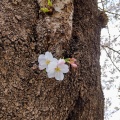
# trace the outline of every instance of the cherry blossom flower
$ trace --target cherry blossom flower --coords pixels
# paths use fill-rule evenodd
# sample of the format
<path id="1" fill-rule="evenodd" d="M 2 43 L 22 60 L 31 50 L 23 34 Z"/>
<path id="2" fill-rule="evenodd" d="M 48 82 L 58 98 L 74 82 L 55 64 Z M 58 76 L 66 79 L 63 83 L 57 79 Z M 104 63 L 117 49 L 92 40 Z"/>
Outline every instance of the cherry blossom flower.
<path id="1" fill-rule="evenodd" d="M 54 59 L 51 53 L 52 52 L 46 52 L 44 56 L 44 54 L 39 55 L 38 59 L 39 65 L 39 69 L 42 70 L 46 68 L 46 72 L 48 67 L 48 66 L 50 63 L 50 62 L 58 60 L 55 58 Z"/>
<path id="2" fill-rule="evenodd" d="M 68 65 L 65 64 L 65 60 L 63 59 L 59 59 L 61 60 L 56 60 L 52 62 L 48 65 L 48 71 L 47 69 L 48 75 L 48 77 L 51 78 L 55 77 L 56 80 L 63 80 L 64 78 L 64 74 L 62 73 L 67 73 L 69 70 Z"/>
<path id="3" fill-rule="evenodd" d="M 48 51 L 44 54 L 39 55 L 38 59 L 39 65 L 39 69 L 41 70 L 46 69 L 47 74 L 49 78 L 54 78 L 54 76 L 56 80 L 63 80 L 64 78 L 64 73 L 67 73 L 69 70 L 69 68 L 67 64 L 64 63 L 69 63 L 72 67 L 76 68 L 77 66 L 78 65 L 74 62 L 78 61 L 74 58 L 58 59 L 60 60 L 58 60 L 52 56 L 51 52 L 48 52 Z"/>

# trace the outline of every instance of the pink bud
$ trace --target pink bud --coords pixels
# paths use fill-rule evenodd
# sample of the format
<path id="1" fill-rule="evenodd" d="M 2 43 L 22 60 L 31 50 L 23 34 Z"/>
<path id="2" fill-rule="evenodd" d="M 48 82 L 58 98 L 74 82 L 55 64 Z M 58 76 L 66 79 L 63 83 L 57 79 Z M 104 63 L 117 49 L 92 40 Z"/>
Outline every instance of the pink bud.
<path id="1" fill-rule="evenodd" d="M 73 66 L 71 67 L 77 68 L 77 64 L 74 63 L 70 65 Z"/>
<path id="2" fill-rule="evenodd" d="M 71 58 L 70 61 L 76 62 L 77 60 L 75 58 Z"/>
<path id="3" fill-rule="evenodd" d="M 69 60 L 69 64 L 70 63 L 72 67 L 77 68 L 77 64 L 74 63 L 77 61 L 75 58 L 70 58 Z"/>

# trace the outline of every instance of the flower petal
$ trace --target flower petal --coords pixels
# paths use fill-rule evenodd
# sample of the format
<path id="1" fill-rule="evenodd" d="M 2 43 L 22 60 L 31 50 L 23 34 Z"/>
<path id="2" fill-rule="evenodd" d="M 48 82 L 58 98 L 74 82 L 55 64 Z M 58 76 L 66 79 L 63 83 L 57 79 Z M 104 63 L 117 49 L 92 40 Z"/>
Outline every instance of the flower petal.
<path id="1" fill-rule="evenodd" d="M 61 65 L 65 63 L 65 60 L 63 59 L 59 59 L 58 64 L 59 65 Z"/>
<path id="2" fill-rule="evenodd" d="M 50 63 L 48 66 L 47 72 L 51 72 L 52 71 L 53 72 L 57 66 L 57 62 L 55 61 L 51 62 Z"/>
<path id="3" fill-rule="evenodd" d="M 58 61 L 55 57 L 54 59 L 53 57 L 52 62 L 58 62 Z"/>
<path id="4" fill-rule="evenodd" d="M 40 56 L 39 54 L 38 61 L 39 63 L 41 60 L 45 60 L 45 56 L 46 55 L 42 54 Z"/>
<path id="5" fill-rule="evenodd" d="M 46 68 L 48 66 L 46 65 L 39 65 L 39 69 L 42 70 Z"/>
<path id="6" fill-rule="evenodd" d="M 48 72 L 47 76 L 48 74 L 48 78 L 52 78 L 56 76 L 55 75 L 54 72 Z"/>
<path id="7" fill-rule="evenodd" d="M 39 63 L 41 65 L 46 65 L 46 61 L 44 60 L 40 60 Z"/>
<path id="8" fill-rule="evenodd" d="M 63 80 L 64 78 L 64 74 L 61 72 L 55 72 L 55 76 L 56 80 Z"/>
<path id="9" fill-rule="evenodd" d="M 52 54 L 50 53 L 52 52 L 46 52 L 45 54 L 45 58 L 49 60 L 52 60 L 53 58 Z"/>
<path id="10" fill-rule="evenodd" d="M 68 65 L 64 64 L 63 65 L 59 65 L 60 68 L 63 73 L 67 73 L 69 70 L 69 69 Z"/>

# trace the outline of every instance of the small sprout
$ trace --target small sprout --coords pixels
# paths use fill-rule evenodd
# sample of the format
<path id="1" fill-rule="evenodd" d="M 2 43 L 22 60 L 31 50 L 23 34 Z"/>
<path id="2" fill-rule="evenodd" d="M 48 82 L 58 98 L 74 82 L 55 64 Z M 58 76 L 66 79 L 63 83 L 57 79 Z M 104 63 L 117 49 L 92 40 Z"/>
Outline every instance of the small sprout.
<path id="1" fill-rule="evenodd" d="M 51 0 L 48 0 L 48 6 L 52 7 L 52 4 Z"/>
<path id="2" fill-rule="evenodd" d="M 42 11 L 44 13 L 48 13 L 49 11 L 49 9 L 45 7 L 46 8 L 41 8 L 40 11 Z"/>
<path id="3" fill-rule="evenodd" d="M 52 13 L 53 12 L 53 8 L 52 5 L 53 7 L 51 0 L 48 0 L 47 7 L 44 7 L 40 9 L 41 12 L 46 13 Z"/>

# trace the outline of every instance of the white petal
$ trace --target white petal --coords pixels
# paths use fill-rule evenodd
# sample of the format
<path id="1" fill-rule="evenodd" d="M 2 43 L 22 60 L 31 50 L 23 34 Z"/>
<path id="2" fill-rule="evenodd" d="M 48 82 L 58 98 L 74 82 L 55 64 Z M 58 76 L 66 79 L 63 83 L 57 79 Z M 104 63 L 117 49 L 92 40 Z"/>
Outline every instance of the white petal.
<path id="1" fill-rule="evenodd" d="M 45 60 L 45 56 L 46 55 L 42 54 L 40 56 L 39 54 L 38 61 L 39 63 L 41 60 Z"/>
<path id="2" fill-rule="evenodd" d="M 65 60 L 63 59 L 59 59 L 58 64 L 59 65 L 61 65 L 65 63 Z"/>
<path id="3" fill-rule="evenodd" d="M 39 65 L 47 65 L 45 60 L 40 60 L 39 63 Z"/>
<path id="4" fill-rule="evenodd" d="M 61 72 L 55 72 L 55 76 L 56 80 L 63 80 L 64 78 L 64 74 Z"/>
<path id="5" fill-rule="evenodd" d="M 58 66 L 60 67 L 60 68 L 63 73 L 67 73 L 69 70 L 69 69 L 68 65 L 64 64 Z"/>
<path id="6" fill-rule="evenodd" d="M 57 66 L 57 62 L 55 60 L 54 62 L 50 62 L 50 64 L 48 66 L 47 72 L 51 72 L 52 71 L 53 72 Z"/>
<path id="7" fill-rule="evenodd" d="M 58 62 L 58 61 L 55 57 L 54 59 L 53 57 L 52 62 Z"/>
<path id="8" fill-rule="evenodd" d="M 52 73 L 48 72 L 48 78 L 52 78 L 56 76 L 55 75 L 54 72 L 50 72 Z"/>
<path id="9" fill-rule="evenodd" d="M 46 68 L 46 72 L 48 72 L 48 65 Z"/>
<path id="10" fill-rule="evenodd" d="M 47 66 L 46 69 L 47 74 L 48 72 L 51 73 L 55 72 L 55 68 L 51 69 Z"/>
<path id="11" fill-rule="evenodd" d="M 52 54 L 50 53 L 52 52 L 46 52 L 45 54 L 45 58 L 49 60 L 52 60 L 53 58 Z"/>
<path id="12" fill-rule="evenodd" d="M 39 69 L 42 70 L 46 68 L 48 66 L 46 65 L 39 65 Z"/>

